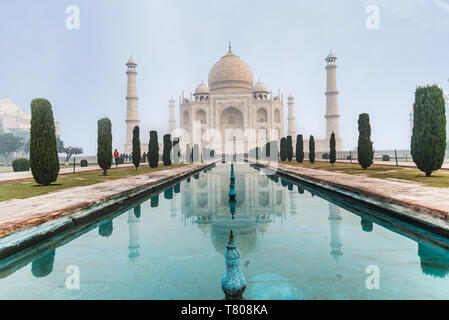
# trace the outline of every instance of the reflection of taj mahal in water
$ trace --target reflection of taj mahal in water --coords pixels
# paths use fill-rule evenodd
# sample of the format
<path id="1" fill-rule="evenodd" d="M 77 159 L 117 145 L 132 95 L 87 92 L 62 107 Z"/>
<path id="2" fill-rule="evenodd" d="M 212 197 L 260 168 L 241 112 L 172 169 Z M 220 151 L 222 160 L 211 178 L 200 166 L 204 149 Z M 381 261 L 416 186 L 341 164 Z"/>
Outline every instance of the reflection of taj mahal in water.
<path id="1" fill-rule="evenodd" d="M 277 219 L 284 220 L 286 212 L 285 207 L 285 191 L 281 185 L 271 183 L 266 175 L 257 175 L 251 167 L 246 165 L 237 165 L 238 175 L 238 180 L 236 184 L 236 211 L 233 219 L 231 214 L 228 194 L 229 190 L 229 166 L 223 165 L 215 168 L 213 174 L 203 174 L 182 185 L 183 191 L 181 195 L 181 206 L 184 220 L 192 219 L 205 235 L 210 234 L 211 240 L 216 250 L 224 255 L 225 245 L 229 238 L 231 228 L 239 242 L 239 248 L 243 256 L 249 253 L 256 244 L 258 231 L 262 234 L 268 229 L 270 223 Z"/>

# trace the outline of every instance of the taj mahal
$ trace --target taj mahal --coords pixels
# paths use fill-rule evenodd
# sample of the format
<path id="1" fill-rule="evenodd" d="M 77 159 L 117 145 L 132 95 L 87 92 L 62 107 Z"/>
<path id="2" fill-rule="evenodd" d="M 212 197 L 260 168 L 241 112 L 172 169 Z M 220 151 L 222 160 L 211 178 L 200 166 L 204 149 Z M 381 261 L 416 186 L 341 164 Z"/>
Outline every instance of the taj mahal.
<path id="1" fill-rule="evenodd" d="M 224 56 L 213 65 L 208 74 L 208 83 L 201 82 L 189 96 L 185 96 L 184 91 L 179 97 L 179 116 L 180 122 L 177 126 L 175 100 L 171 97 L 168 104 L 169 112 L 168 128 L 173 137 L 180 137 L 181 150 L 188 144 L 197 144 L 201 148 L 213 149 L 224 154 L 236 153 L 247 154 L 250 149 L 262 146 L 271 141 L 278 141 L 285 136 L 291 136 L 294 146 L 298 132 L 296 131 L 295 106 L 294 97 L 290 94 L 287 99 L 287 112 L 284 111 L 284 96 L 279 89 L 275 94 L 266 87 L 260 80 L 255 84 L 252 68 L 232 51 L 231 43 L 229 49 Z M 315 139 L 316 152 L 328 152 L 331 133 L 335 132 L 337 152 L 342 150 L 342 141 L 339 128 L 338 94 L 336 78 L 337 58 L 331 51 L 326 58 L 327 83 L 325 115 L 326 125 L 325 139 Z M 127 89 L 127 130 L 125 148 L 125 153 L 132 153 L 132 132 L 134 127 L 139 124 L 137 86 L 136 87 L 137 63 L 132 57 L 126 64 L 128 80 Z M 308 139 L 304 139 L 304 151 L 308 151 Z M 142 144 L 142 152 L 147 151 L 147 144 Z M 287 121 L 287 128 L 283 128 L 285 116 Z"/>

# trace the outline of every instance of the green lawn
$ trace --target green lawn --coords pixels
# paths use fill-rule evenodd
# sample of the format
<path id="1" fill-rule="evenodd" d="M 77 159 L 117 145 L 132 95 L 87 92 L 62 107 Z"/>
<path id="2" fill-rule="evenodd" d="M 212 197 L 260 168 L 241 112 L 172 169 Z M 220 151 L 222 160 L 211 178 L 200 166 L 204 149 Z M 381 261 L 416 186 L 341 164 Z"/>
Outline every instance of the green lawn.
<path id="1" fill-rule="evenodd" d="M 440 170 L 433 173 L 431 177 L 426 177 L 424 173 L 414 168 L 406 168 L 393 166 L 375 165 L 372 166 L 366 170 L 362 169 L 359 164 L 341 163 L 337 163 L 332 167 L 330 163 L 324 162 L 316 162 L 313 164 L 306 160 L 301 165 L 294 160 L 290 163 L 287 161 L 282 163 L 314 169 L 330 171 L 343 173 L 360 175 L 369 177 L 385 179 L 394 179 L 418 182 L 425 186 L 444 188 L 449 188 L 449 170 Z"/>
<path id="2" fill-rule="evenodd" d="M 16 199 L 20 199 L 32 197 L 50 193 L 63 189 L 81 186 L 86 186 L 110 180 L 114 180 L 162 170 L 176 168 L 184 166 L 183 164 L 166 167 L 160 164 L 158 168 L 150 168 L 148 165 L 140 166 L 137 172 L 134 167 L 110 169 L 107 176 L 103 176 L 101 170 L 98 171 L 84 172 L 74 174 L 60 175 L 54 184 L 47 186 L 41 186 L 36 184 L 33 179 L 21 181 L 13 182 L 0 183 L 0 201 L 3 201 L 16 198 Z"/>

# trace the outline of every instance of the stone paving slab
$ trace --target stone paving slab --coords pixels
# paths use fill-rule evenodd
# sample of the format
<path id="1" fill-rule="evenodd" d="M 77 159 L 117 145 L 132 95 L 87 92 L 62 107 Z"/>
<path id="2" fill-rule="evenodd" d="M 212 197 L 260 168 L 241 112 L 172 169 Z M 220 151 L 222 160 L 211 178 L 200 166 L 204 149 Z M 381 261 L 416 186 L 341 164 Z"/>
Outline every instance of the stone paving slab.
<path id="1" fill-rule="evenodd" d="M 449 188 L 442 188 L 426 187 L 414 182 L 396 181 L 332 172 L 289 165 L 279 164 L 278 167 L 279 172 L 296 177 L 302 180 L 326 187 L 333 190 L 368 202 L 373 199 L 377 204 L 381 204 L 384 208 L 399 211 L 407 210 L 407 214 L 418 218 L 429 223 L 445 228 L 449 228 Z M 430 218 L 426 217 L 423 213 L 430 216 Z"/>
<path id="2" fill-rule="evenodd" d="M 159 171 L 117 180 L 108 181 L 88 186 L 77 187 L 71 188 L 40 196 L 24 199 L 14 199 L 0 202 L 0 239 L 17 231 L 29 228 L 53 220 L 60 218 L 67 217 L 77 212 L 98 206 L 108 201 L 130 195 L 134 194 L 139 191 L 150 189 L 169 181 L 194 172 L 209 165 L 207 162 L 202 164 L 194 164 L 172 169 Z"/>

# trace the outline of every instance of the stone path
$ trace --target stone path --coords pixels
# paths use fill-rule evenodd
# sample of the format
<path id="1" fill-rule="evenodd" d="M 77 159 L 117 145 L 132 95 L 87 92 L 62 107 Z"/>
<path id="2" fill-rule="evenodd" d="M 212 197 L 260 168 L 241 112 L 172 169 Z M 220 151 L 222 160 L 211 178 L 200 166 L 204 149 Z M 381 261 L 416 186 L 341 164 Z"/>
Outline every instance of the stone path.
<path id="1" fill-rule="evenodd" d="M 140 191 L 150 189 L 175 178 L 186 175 L 209 165 L 204 163 L 202 164 L 194 164 L 172 169 L 153 172 L 137 176 L 104 182 L 88 186 L 71 188 L 40 196 L 24 199 L 14 199 L 0 202 L 0 239 L 16 231 L 24 229 L 41 224 L 45 222 L 59 218 L 68 216 L 79 211 L 100 206 L 107 201 L 135 194 Z"/>
<path id="2" fill-rule="evenodd" d="M 291 175 L 296 176 L 310 182 L 321 185 L 337 189 L 342 193 L 349 193 L 354 197 L 373 199 L 387 207 L 394 208 L 402 207 L 410 210 L 416 213 L 424 213 L 449 221 L 449 188 L 443 188 L 425 187 L 414 182 L 396 181 L 332 172 L 321 170 L 311 169 L 289 165 L 279 164 L 279 171 Z"/>
<path id="3" fill-rule="evenodd" d="M 5 182 L 9 182 L 25 180 L 33 178 L 31 171 L 23 171 L 21 172 L 16 172 L 0 173 L 0 183 Z M 97 171 L 102 170 L 99 166 L 89 166 L 87 167 L 76 167 L 76 173 L 83 172 Z M 73 174 L 73 168 L 60 168 L 59 175 Z M 131 163 L 127 163 L 118 166 L 118 168 L 131 167 L 135 166 Z M 114 170 L 116 166 L 112 166 L 110 170 Z"/>

